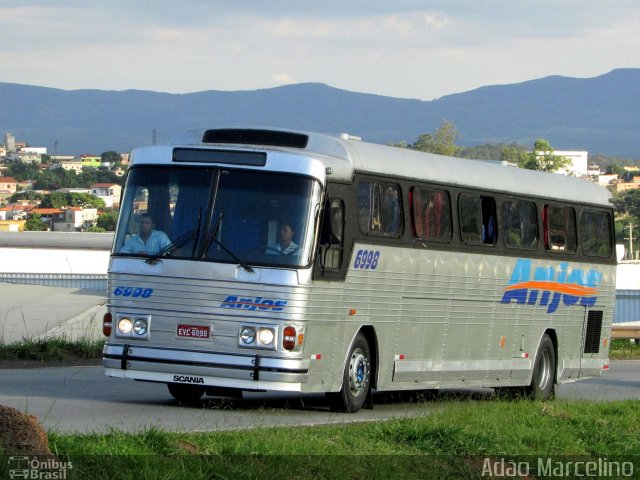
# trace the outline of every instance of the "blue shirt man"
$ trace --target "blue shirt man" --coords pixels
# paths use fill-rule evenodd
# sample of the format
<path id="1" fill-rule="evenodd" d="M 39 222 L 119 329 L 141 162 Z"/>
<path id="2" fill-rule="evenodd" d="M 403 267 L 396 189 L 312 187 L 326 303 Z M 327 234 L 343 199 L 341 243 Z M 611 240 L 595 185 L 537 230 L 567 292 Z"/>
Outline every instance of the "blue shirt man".
<path id="1" fill-rule="evenodd" d="M 132 236 L 126 241 L 124 246 L 121 248 L 120 253 L 133 253 L 153 255 L 168 246 L 171 242 L 169 238 L 164 232 L 154 229 L 155 225 L 150 215 L 142 215 L 140 223 L 140 229 L 139 233 Z"/>

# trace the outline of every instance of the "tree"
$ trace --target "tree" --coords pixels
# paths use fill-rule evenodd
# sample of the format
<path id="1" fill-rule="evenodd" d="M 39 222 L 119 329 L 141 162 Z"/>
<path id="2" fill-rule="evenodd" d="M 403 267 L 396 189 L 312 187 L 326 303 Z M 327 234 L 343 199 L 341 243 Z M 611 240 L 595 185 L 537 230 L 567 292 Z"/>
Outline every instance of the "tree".
<path id="1" fill-rule="evenodd" d="M 19 181 L 30 180 L 35 180 L 39 179 L 41 170 L 40 163 L 36 161 L 27 162 L 23 162 L 19 160 L 15 160 L 8 166 L 7 171 L 7 175 L 14 178 Z"/>
<path id="2" fill-rule="evenodd" d="M 620 165 L 616 163 L 611 163 L 605 170 L 607 174 L 614 174 L 618 176 L 620 178 L 625 178 L 627 174 L 627 172 L 622 165 Z"/>
<path id="3" fill-rule="evenodd" d="M 544 139 L 537 139 L 531 152 L 524 158 L 520 161 L 519 166 L 526 169 L 538 170 L 548 172 L 555 172 L 571 165 L 571 161 L 568 157 L 554 155 L 554 151 L 549 142 Z"/>
<path id="4" fill-rule="evenodd" d="M 503 145 L 500 154 L 500 160 L 515 164 L 520 165 L 525 161 L 528 156 L 528 154 L 525 147 L 513 143 L 509 145 Z"/>
<path id="5" fill-rule="evenodd" d="M 414 144 L 408 145 L 411 149 L 445 155 L 454 156 L 459 147 L 455 144 L 460 134 L 452 122 L 445 120 L 438 129 L 435 130 L 433 134 L 427 133 L 420 135 Z"/>
<path id="6" fill-rule="evenodd" d="M 24 229 L 30 231 L 44 231 L 48 229 L 48 226 L 41 220 L 41 215 L 36 213 L 31 213 L 33 214 L 29 214 L 25 223 Z"/>
<path id="7" fill-rule="evenodd" d="M 103 163 L 114 163 L 118 164 L 121 163 L 122 159 L 121 155 L 118 152 L 114 151 L 105 151 L 107 152 L 103 152 L 100 156 Z"/>
<path id="8" fill-rule="evenodd" d="M 7 199 L 8 203 L 14 203 L 20 200 L 38 201 L 42 201 L 43 195 L 32 190 L 22 190 L 12 195 Z"/>
<path id="9" fill-rule="evenodd" d="M 98 217 L 96 223 L 96 227 L 103 229 L 102 231 L 115 231 L 117 220 L 117 212 L 110 211 L 112 212 L 106 212 Z"/>
<path id="10" fill-rule="evenodd" d="M 625 192 L 619 196 L 614 197 L 614 208 L 617 214 L 621 216 L 628 215 L 637 219 L 640 219 L 640 189 L 633 189 Z"/>
<path id="11" fill-rule="evenodd" d="M 75 206 L 87 208 L 96 208 L 100 209 L 106 206 L 104 200 L 87 193 L 72 193 L 52 192 L 52 193 L 45 195 L 39 205 L 42 208 L 61 208 L 67 206 Z"/>

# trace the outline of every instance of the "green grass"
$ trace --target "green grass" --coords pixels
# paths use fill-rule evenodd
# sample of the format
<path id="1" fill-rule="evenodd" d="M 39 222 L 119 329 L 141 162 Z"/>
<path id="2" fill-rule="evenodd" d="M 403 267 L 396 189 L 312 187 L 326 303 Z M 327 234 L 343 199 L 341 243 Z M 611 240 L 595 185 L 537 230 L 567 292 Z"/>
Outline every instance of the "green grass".
<path id="1" fill-rule="evenodd" d="M 632 342 L 626 339 L 614 339 L 611 344 L 610 353 L 610 358 L 614 359 L 625 360 L 636 359 L 640 359 L 640 342 Z"/>
<path id="2" fill-rule="evenodd" d="M 6 345 L 0 345 L 0 360 L 26 360 L 40 362 L 49 362 L 64 361 L 70 359 L 96 359 L 101 358 L 104 340 L 70 340 L 63 338 L 52 338 L 50 339 L 27 340 Z"/>
<path id="3" fill-rule="evenodd" d="M 425 414 L 418 418 L 327 426 L 258 428 L 253 430 L 201 433 L 167 433 L 152 429 L 133 434 L 126 434 L 115 430 L 105 435 L 63 435 L 49 432 L 51 448 L 60 460 L 70 460 L 74 465 L 71 478 L 103 479 L 112 478 L 158 478 L 162 479 L 201 478 L 242 479 L 246 478 L 311 479 L 479 478 L 485 459 L 515 458 L 519 461 L 536 457 L 596 459 L 606 457 L 610 460 L 626 455 L 624 461 L 635 461 L 640 472 L 640 410 L 634 400 L 602 403 L 567 401 L 548 402 L 510 401 L 445 401 L 425 403 Z"/>
<path id="4" fill-rule="evenodd" d="M 424 416 L 411 419 L 310 427 L 259 428 L 251 430 L 199 433 L 171 433 L 152 428 L 132 434 L 114 430 L 107 434 L 65 435 L 49 431 L 50 446 L 60 461 L 72 462 L 73 467 L 66 472 L 66 479 L 194 479 L 205 478 L 228 479 L 350 479 L 479 478 L 487 460 L 513 459 L 537 462 L 537 457 L 567 460 L 575 456 L 582 459 L 617 458 L 622 455 L 635 455 L 621 460 L 635 462 L 635 472 L 640 472 L 640 410 L 636 401 L 596 402 L 557 401 L 544 403 L 525 401 L 473 401 L 439 400 L 425 403 Z M 71 341 L 52 339 L 0 346 L 0 360 L 28 360 L 52 362 L 73 358 L 98 359 L 101 355 L 103 341 Z M 614 359 L 640 359 L 640 345 L 624 340 L 612 340 L 610 357 Z M 0 465 L 0 477 L 4 471 Z"/>

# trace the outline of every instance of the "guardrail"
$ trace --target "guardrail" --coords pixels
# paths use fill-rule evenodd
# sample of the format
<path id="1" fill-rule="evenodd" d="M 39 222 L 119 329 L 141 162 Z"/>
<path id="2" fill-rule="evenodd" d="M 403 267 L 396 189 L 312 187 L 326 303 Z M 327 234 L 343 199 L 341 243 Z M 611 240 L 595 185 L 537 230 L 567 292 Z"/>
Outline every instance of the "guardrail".
<path id="1" fill-rule="evenodd" d="M 8 273 L 0 272 L 0 282 L 12 284 L 37 285 L 59 287 L 83 289 L 99 290 L 107 292 L 107 274 L 73 274 L 51 273 Z"/>
<path id="2" fill-rule="evenodd" d="M 612 326 L 612 330 L 611 337 L 617 339 L 640 339 L 640 325 L 616 325 L 615 322 Z"/>

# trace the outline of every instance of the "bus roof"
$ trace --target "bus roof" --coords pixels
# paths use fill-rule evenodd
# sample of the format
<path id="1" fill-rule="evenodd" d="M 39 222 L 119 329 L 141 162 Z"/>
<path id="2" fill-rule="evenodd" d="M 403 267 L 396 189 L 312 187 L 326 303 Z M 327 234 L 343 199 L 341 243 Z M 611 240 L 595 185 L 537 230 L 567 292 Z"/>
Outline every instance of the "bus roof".
<path id="1" fill-rule="evenodd" d="M 332 172 L 329 178 L 338 181 L 352 181 L 354 172 L 378 174 L 480 189 L 521 194 L 591 204 L 610 206 L 611 193 L 601 186 L 586 180 L 559 174 L 528 170 L 505 165 L 503 162 L 465 159 L 370 143 L 345 134 L 339 136 L 290 130 L 233 128 L 210 130 L 190 133 L 191 138 L 182 138 L 178 143 L 182 144 L 207 146 L 220 145 L 258 149 L 266 148 L 300 154 L 319 159 Z"/>

